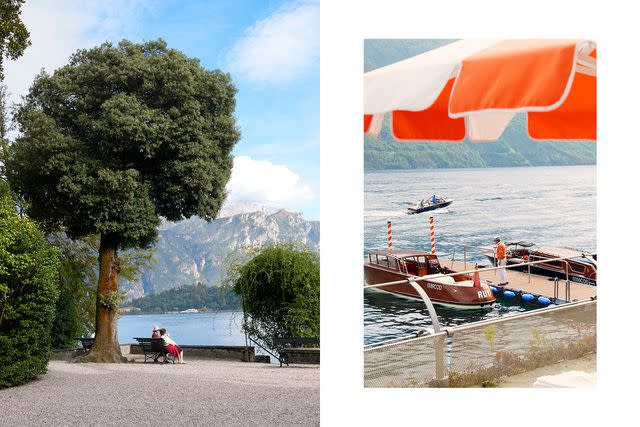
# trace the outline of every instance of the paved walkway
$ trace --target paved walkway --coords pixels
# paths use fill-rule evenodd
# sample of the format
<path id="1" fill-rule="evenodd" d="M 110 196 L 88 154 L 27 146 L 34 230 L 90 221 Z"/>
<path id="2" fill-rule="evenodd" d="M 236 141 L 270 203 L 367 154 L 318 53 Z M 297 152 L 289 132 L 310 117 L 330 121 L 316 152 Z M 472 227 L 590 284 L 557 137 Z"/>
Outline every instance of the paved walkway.
<path id="1" fill-rule="evenodd" d="M 568 360 L 563 361 L 550 365 L 541 367 L 531 371 L 505 378 L 498 387 L 507 388 L 527 388 L 532 387 L 536 380 L 541 376 L 556 375 L 571 371 L 581 371 L 590 374 L 595 374 L 597 369 L 597 354 L 593 353 L 578 359 Z"/>
<path id="2" fill-rule="evenodd" d="M 188 360 L 186 365 L 129 363 L 121 364 L 87 364 L 53 361 L 49 362 L 49 372 L 37 380 L 22 386 L 0 390 L 1 413 L 0 426 L 54 425 L 58 426 L 85 425 L 319 425 L 319 367 L 308 365 L 281 367 L 277 365 L 211 360 Z"/>

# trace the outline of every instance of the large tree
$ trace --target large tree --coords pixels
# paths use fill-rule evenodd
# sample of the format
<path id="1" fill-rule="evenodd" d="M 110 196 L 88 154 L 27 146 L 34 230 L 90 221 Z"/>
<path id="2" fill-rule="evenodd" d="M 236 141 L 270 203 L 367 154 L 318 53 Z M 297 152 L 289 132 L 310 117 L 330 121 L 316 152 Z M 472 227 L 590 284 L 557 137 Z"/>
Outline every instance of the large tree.
<path id="1" fill-rule="evenodd" d="M 80 239 L 72 240 L 60 233 L 50 233 L 48 237 L 49 242 L 61 250 L 59 281 L 59 296 L 52 335 L 52 348 L 71 348 L 77 344 L 77 338 L 95 330 L 96 310 L 96 297 L 98 278 L 97 260 L 100 241 L 100 235 L 94 235 Z M 140 280 L 143 269 L 150 268 L 154 263 L 153 253 L 154 249 L 130 250 L 118 253 L 119 275 L 120 279 L 125 279 L 130 282 L 136 282 Z"/>
<path id="2" fill-rule="evenodd" d="M 199 61 L 167 47 L 163 39 L 142 44 L 123 41 L 116 46 L 109 43 L 87 50 L 79 50 L 70 58 L 70 63 L 50 75 L 42 73 L 37 77 L 15 117 L 22 135 L 8 148 L 6 171 L 13 189 L 26 201 L 26 213 L 52 230 L 63 230 L 72 238 L 100 234 L 98 263 L 99 271 L 96 304 L 96 338 L 87 361 L 113 362 L 122 360 L 117 335 L 118 280 L 119 276 L 118 249 L 149 247 L 156 240 L 160 216 L 176 221 L 196 215 L 210 221 L 215 218 L 225 198 L 225 189 L 232 167 L 231 150 L 240 137 L 233 116 L 236 90 L 228 73 L 203 69 Z"/>
<path id="3" fill-rule="evenodd" d="M 16 59 L 23 54 L 25 49 L 30 45 L 29 33 L 20 18 L 21 8 L 25 0 L 0 0 L 0 81 L 4 80 L 3 67 L 5 58 Z"/>

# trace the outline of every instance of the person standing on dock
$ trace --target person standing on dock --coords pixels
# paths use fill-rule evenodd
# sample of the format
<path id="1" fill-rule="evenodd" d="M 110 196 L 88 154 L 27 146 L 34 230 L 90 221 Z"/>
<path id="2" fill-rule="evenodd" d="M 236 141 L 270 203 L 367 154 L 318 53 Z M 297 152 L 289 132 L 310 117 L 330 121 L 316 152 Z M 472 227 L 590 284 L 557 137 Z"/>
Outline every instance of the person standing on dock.
<path id="1" fill-rule="evenodd" d="M 506 247 L 505 243 L 501 241 L 500 237 L 495 237 L 494 241 L 496 244 L 496 254 L 497 266 L 506 266 L 507 262 L 506 255 Z M 499 281 L 499 286 L 503 286 L 508 284 L 506 274 L 506 268 L 501 268 L 497 270 Z"/>

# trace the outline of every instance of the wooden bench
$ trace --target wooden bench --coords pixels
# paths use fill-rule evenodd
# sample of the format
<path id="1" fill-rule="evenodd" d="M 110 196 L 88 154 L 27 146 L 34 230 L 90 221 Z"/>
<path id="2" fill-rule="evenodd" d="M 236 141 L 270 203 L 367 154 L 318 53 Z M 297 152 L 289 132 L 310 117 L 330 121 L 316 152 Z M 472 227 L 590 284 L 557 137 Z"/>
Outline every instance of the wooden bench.
<path id="1" fill-rule="evenodd" d="M 157 361 L 157 359 L 161 357 L 165 357 L 173 363 L 176 363 L 176 358 L 169 352 L 168 352 L 164 346 L 164 340 L 161 338 L 139 338 L 133 337 L 138 342 L 141 349 L 144 355 L 144 364 L 149 360 Z"/>
<path id="2" fill-rule="evenodd" d="M 91 338 L 81 337 L 76 339 L 81 342 L 83 349 L 85 353 L 88 353 L 92 347 L 95 340 L 95 338 Z"/>
<path id="3" fill-rule="evenodd" d="M 283 337 L 274 337 L 273 340 L 273 344 L 278 352 L 279 356 L 280 367 L 283 363 L 289 366 L 288 359 L 288 355 L 283 350 L 290 348 L 299 348 L 318 347 L 320 343 L 320 339 L 316 337 L 311 338 L 301 337 L 291 337 L 287 338 Z"/>

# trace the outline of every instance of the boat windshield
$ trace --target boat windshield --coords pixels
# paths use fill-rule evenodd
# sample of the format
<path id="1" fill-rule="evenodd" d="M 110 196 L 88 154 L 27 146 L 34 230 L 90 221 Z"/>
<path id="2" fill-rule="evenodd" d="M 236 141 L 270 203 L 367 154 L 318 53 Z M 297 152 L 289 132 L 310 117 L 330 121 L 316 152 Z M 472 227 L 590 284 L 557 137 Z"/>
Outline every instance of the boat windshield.
<path id="1" fill-rule="evenodd" d="M 393 269 L 397 269 L 397 259 L 394 257 L 381 254 L 369 254 L 369 259 L 370 263 L 382 266 Z"/>
<path id="2" fill-rule="evenodd" d="M 404 263 L 406 267 L 407 274 L 417 276 L 422 276 L 428 274 L 428 270 L 427 257 L 424 255 L 416 255 L 403 258 Z"/>
<path id="3" fill-rule="evenodd" d="M 426 267 L 426 257 L 423 255 L 415 255 L 417 256 L 413 256 L 402 258 L 406 261 L 416 263 L 421 266 Z"/>
<path id="4" fill-rule="evenodd" d="M 594 259 L 596 262 L 597 260 L 595 256 L 593 256 L 593 259 L 589 258 L 590 257 L 585 257 L 577 258 L 577 260 L 593 265 L 595 265 Z"/>

